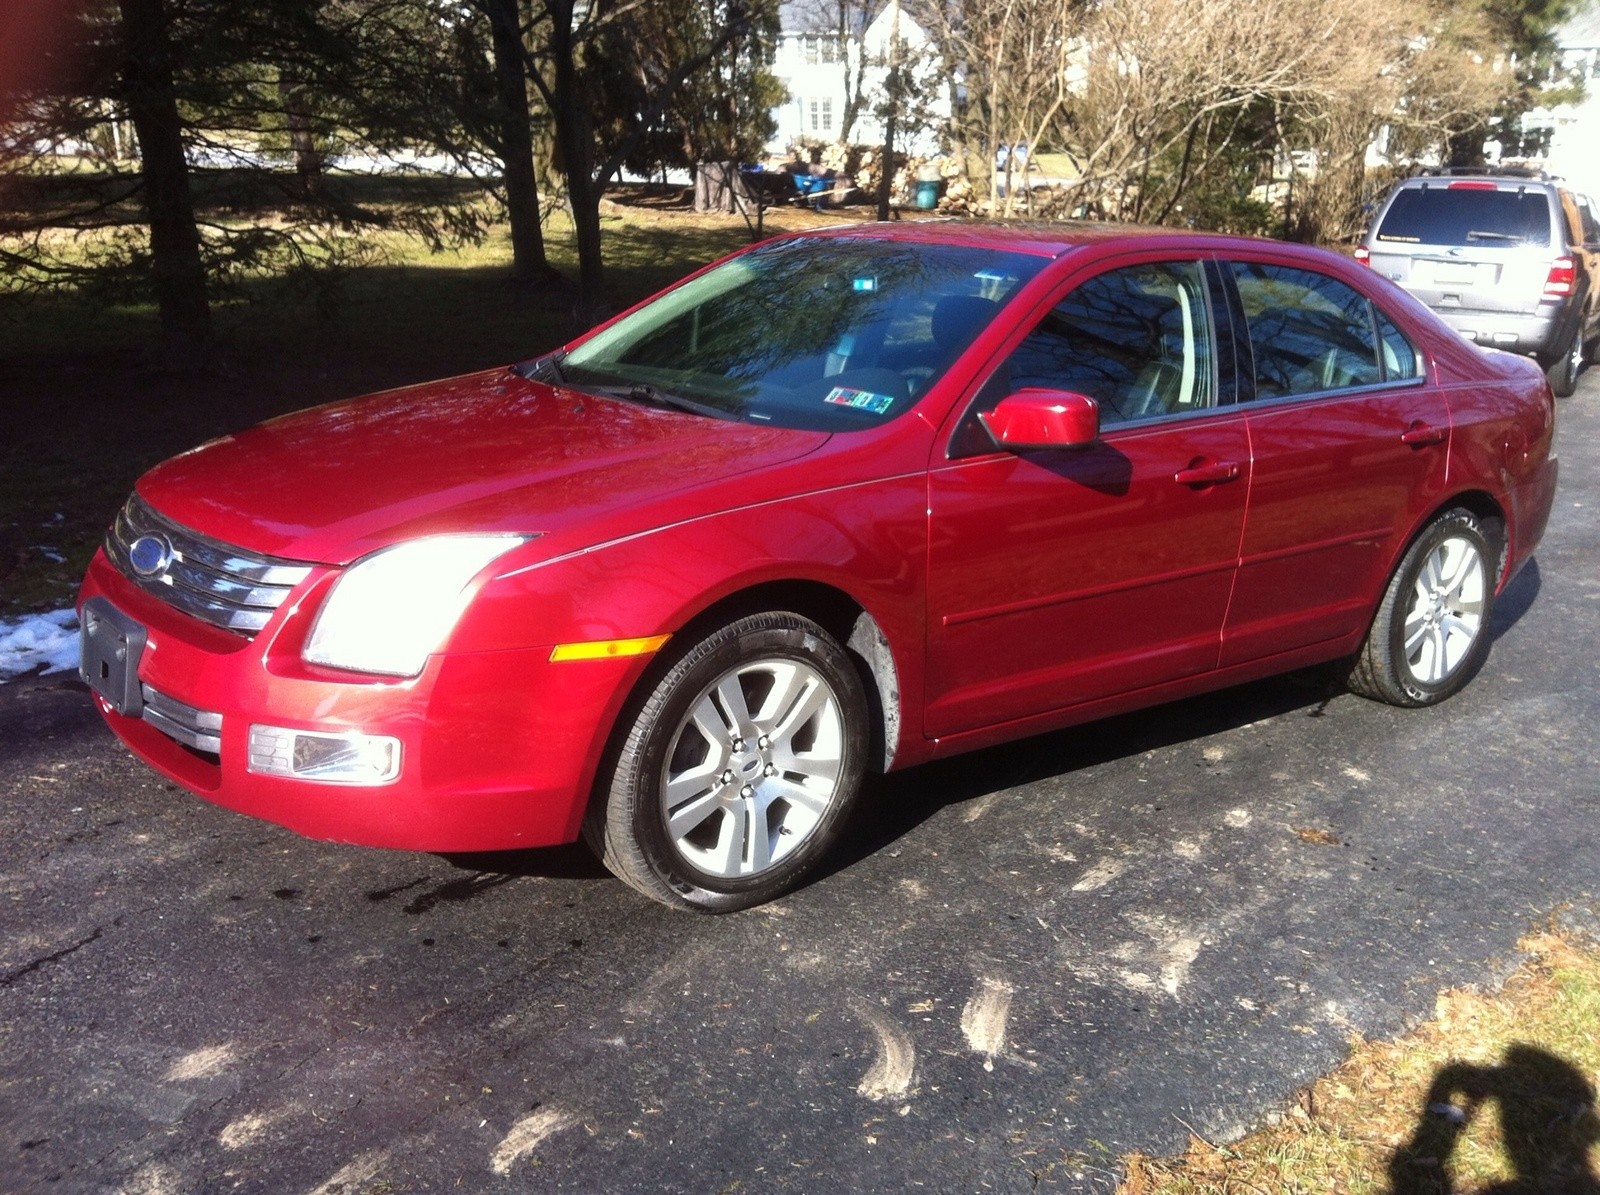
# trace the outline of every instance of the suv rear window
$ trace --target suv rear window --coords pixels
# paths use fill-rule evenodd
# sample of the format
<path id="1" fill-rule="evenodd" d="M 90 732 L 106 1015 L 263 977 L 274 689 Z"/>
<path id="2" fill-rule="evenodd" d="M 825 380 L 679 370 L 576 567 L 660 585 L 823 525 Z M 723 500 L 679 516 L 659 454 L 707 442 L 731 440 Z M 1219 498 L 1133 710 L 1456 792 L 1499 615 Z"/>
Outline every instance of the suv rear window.
<path id="1" fill-rule="evenodd" d="M 1393 200 L 1377 232 L 1376 241 L 1462 246 L 1522 245 L 1549 246 L 1551 233 L 1549 203 L 1544 191 L 1472 189 L 1447 185 L 1402 189 Z"/>

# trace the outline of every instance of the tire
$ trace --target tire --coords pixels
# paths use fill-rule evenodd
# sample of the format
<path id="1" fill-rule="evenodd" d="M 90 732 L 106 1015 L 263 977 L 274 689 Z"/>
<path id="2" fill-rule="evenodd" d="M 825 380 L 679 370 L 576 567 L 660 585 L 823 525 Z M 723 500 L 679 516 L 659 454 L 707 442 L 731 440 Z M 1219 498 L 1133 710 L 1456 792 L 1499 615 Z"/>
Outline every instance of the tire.
<path id="1" fill-rule="evenodd" d="M 1348 687 L 1358 694 L 1399 707 L 1423 707 L 1441 702 L 1463 688 L 1483 662 L 1489 647 L 1489 633 L 1499 552 L 1478 518 L 1466 509 L 1447 510 L 1427 526 L 1408 549 L 1389 582 L 1369 630 L 1347 676 Z"/>
<path id="2" fill-rule="evenodd" d="M 585 835 L 610 871 L 643 894 L 673 907 L 718 913 L 736 911 L 769 901 L 796 886 L 832 846 L 860 787 L 868 751 L 868 705 L 860 676 L 845 650 L 820 626 L 794 613 L 774 612 L 741 618 L 686 649 L 640 705 L 613 762 L 608 787 L 595 795 L 586 818 Z"/>
<path id="3" fill-rule="evenodd" d="M 1573 330 L 1563 347 L 1562 352 L 1546 369 L 1546 375 L 1555 396 L 1561 398 L 1571 397 L 1575 393 L 1578 375 L 1582 368 L 1584 356 L 1584 346 L 1581 339 L 1581 324 Z"/>

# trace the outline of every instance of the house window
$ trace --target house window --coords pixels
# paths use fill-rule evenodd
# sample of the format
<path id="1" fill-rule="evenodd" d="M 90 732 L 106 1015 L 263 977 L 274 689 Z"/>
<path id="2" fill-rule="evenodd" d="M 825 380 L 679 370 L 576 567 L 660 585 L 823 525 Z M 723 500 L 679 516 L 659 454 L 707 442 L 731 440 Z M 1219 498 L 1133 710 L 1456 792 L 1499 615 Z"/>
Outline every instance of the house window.
<path id="1" fill-rule="evenodd" d="M 814 35 L 805 35 L 801 38 L 803 59 L 806 64 L 811 65 L 838 63 L 840 59 L 838 38 L 832 35 Z"/>
<path id="2" fill-rule="evenodd" d="M 818 99 L 814 98 L 809 101 L 810 127 L 811 132 L 829 133 L 833 131 L 833 110 L 831 98 Z"/>

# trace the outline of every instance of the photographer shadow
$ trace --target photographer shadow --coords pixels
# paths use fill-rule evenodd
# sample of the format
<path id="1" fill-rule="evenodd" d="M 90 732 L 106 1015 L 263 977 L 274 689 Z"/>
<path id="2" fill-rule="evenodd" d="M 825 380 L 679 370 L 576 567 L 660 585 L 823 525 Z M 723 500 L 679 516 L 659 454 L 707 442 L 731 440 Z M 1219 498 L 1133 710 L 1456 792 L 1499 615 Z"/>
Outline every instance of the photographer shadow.
<path id="1" fill-rule="evenodd" d="M 1498 1110 L 1503 1148 L 1515 1171 L 1515 1177 L 1480 1189 L 1479 1195 L 1600 1195 L 1600 1177 L 1591 1165 L 1590 1150 L 1600 1139 L 1595 1088 L 1581 1072 L 1557 1056 L 1526 1044 L 1513 1044 L 1498 1067 L 1455 1062 L 1440 1069 L 1430 1087 L 1421 1116 L 1410 1140 L 1396 1150 L 1389 1163 L 1390 1195 L 1450 1195 L 1454 1190 L 1450 1161 L 1459 1139 L 1484 1104 L 1493 1101 Z"/>

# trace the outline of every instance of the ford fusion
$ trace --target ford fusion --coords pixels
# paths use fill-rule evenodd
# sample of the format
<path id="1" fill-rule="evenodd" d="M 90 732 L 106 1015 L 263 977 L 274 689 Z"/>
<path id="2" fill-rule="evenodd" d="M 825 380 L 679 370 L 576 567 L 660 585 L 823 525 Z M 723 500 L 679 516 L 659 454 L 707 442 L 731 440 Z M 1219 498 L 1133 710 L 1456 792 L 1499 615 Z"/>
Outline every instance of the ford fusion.
<path id="1" fill-rule="evenodd" d="M 519 365 L 303 411 L 205 445 L 147 472 L 114 521 L 81 589 L 83 673 L 108 724 L 139 757 L 203 798 L 322 839 L 430 851 L 503 850 L 588 840 L 618 877 L 674 907 L 727 912 L 794 887 L 830 848 L 870 775 L 1315 663 L 1339 660 L 1353 691 L 1400 706 L 1430 706 L 1460 689 L 1485 660 L 1493 601 L 1538 545 L 1556 490 L 1552 394 L 1536 363 L 1469 345 L 1386 279 L 1323 251 L 1262 241 L 1125 229 L 1013 229 L 929 223 L 844 229 L 771 241 L 720 262 L 556 352 Z"/>

